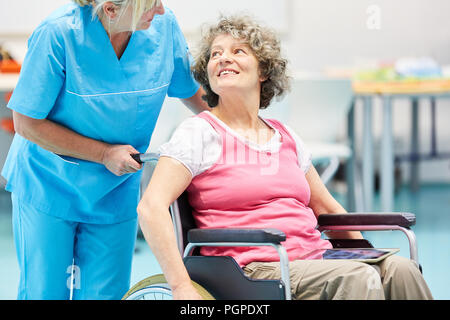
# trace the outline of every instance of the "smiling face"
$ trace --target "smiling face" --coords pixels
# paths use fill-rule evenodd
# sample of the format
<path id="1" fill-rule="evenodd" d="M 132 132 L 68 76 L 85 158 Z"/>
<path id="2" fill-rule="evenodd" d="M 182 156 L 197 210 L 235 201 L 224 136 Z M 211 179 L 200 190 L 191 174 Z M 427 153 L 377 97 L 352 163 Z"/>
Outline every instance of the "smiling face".
<path id="1" fill-rule="evenodd" d="M 259 94 L 262 81 L 259 70 L 259 63 L 249 46 L 239 39 L 237 39 L 228 34 L 221 34 L 215 38 L 211 45 L 209 63 L 208 61 L 207 70 L 210 86 L 213 92 L 217 94 L 219 97 L 236 91 L 249 92 L 255 91 Z"/>

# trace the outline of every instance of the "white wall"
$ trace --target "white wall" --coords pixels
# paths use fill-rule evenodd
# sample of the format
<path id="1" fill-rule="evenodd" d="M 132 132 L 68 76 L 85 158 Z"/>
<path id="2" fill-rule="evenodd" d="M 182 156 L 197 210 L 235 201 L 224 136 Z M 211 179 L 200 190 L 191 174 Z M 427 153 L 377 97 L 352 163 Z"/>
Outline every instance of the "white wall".
<path id="1" fill-rule="evenodd" d="M 294 69 L 311 69 L 316 70 L 328 65 L 350 65 L 359 59 L 393 59 L 407 55 L 430 55 L 443 64 L 450 64 L 450 20 L 447 15 L 450 10 L 450 0 L 433 0 L 429 1 L 419 0 L 318 0 L 314 1 L 300 0 L 230 0 L 226 1 L 212 0 L 166 0 L 162 1 L 177 14 L 180 23 L 188 38 L 197 38 L 198 31 L 203 22 L 212 22 L 222 13 L 244 12 L 252 14 L 281 33 Z M 10 37 L 11 34 L 27 36 L 42 19 L 60 5 L 68 2 L 68 0 L 0 0 L 0 40 Z M 369 15 L 366 11 L 371 4 L 380 8 L 380 29 L 371 30 L 366 26 Z"/>
<path id="2" fill-rule="evenodd" d="M 28 33 L 36 27 L 42 19 L 59 6 L 67 2 L 67 0 L 17 0 L 13 1 L 5 0 L 0 0 L 0 8 L 2 8 L 0 15 L 0 34 L 10 33 L 15 34 L 19 34 Z"/>
<path id="3" fill-rule="evenodd" d="M 443 64 L 450 64 L 450 21 L 448 17 L 450 10 L 450 0 L 434 0 L 428 1 L 414 0 L 339 0 L 297 1 L 293 0 L 293 9 L 290 14 L 293 25 L 289 40 L 293 65 L 300 69 L 319 68 L 329 65 L 351 65 L 359 59 L 368 59 L 372 58 L 389 60 L 404 56 L 413 55 L 421 56 L 426 55 L 433 57 Z M 380 11 L 380 29 L 369 29 L 366 24 L 371 15 L 366 12 L 371 5 L 377 6 Z"/>
<path id="4" fill-rule="evenodd" d="M 289 59 L 292 72 L 303 71 L 320 71 L 332 66 L 351 67 L 375 60 L 393 61 L 402 56 L 430 56 L 443 65 L 450 65 L 450 20 L 448 16 L 450 9 L 450 1 L 446 0 L 317 0 L 230 0 L 226 1 L 212 0 L 166 0 L 162 2 L 172 8 L 179 20 L 191 47 L 195 46 L 202 23 L 214 21 L 221 13 L 243 12 L 250 13 L 274 28 L 280 33 L 285 53 Z M 25 41 L 34 26 L 54 9 L 68 0 L 0 0 L 0 42 L 13 51 L 19 60 L 23 59 L 26 50 Z M 409 121 L 410 111 L 407 101 L 400 100 L 394 104 L 394 133 L 396 137 L 398 151 L 403 152 L 409 148 L 410 125 Z M 450 126 L 446 125 L 450 117 L 450 99 L 438 101 L 438 146 L 440 150 L 450 151 Z M 422 163 L 422 177 L 426 180 L 450 181 L 449 160 Z M 428 151 L 430 126 L 429 111 L 425 101 L 420 109 L 421 146 Z M 168 115 L 171 110 L 184 108 L 176 102 L 170 100 L 166 109 L 162 114 L 158 126 L 164 129 L 174 119 Z M 367 24 L 372 15 L 366 11 L 373 5 L 379 9 L 379 29 L 370 29 Z M 374 130 L 377 139 L 380 135 L 381 125 L 380 105 L 376 102 L 374 116 Z M 155 147 L 165 140 L 170 130 L 166 129 L 155 135 L 151 145 Z M 361 134 L 361 113 L 357 107 L 357 133 Z M 178 121 L 190 113 L 184 110 L 180 114 Z M 278 114 L 275 110 L 271 114 Z"/>

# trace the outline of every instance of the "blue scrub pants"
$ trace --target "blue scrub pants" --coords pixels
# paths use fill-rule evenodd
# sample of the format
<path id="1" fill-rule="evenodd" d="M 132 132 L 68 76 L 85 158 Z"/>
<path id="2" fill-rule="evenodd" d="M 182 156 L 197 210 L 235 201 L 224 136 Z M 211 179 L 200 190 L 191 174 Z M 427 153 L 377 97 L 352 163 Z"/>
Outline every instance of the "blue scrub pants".
<path id="1" fill-rule="evenodd" d="M 20 271 L 20 280 L 18 292 L 18 299 L 47 300 L 66 300 L 70 298 L 70 288 L 73 287 L 72 300 L 100 300 L 120 299 L 129 290 L 132 260 L 137 232 L 137 218 L 132 220 L 116 224 L 91 224 L 68 221 L 41 213 L 31 206 L 21 201 L 12 193 L 13 213 L 13 227 L 16 249 Z"/>

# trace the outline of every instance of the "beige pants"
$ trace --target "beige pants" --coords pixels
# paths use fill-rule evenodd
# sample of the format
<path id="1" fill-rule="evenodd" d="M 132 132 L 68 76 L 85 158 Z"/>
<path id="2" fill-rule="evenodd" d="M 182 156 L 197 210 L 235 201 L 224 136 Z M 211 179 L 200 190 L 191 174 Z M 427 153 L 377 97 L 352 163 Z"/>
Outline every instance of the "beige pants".
<path id="1" fill-rule="evenodd" d="M 406 300 L 413 299 L 433 299 L 430 291 L 422 275 L 414 262 L 400 256 L 393 255 L 374 265 L 352 261 L 326 260 L 298 260 L 290 262 L 289 267 L 290 271 L 291 291 L 293 299 L 320 299 L 324 300 L 335 299 L 346 300 L 379 299 L 401 299 Z M 261 279 L 280 279 L 281 275 L 279 262 L 253 262 L 242 268 L 248 277 Z"/>

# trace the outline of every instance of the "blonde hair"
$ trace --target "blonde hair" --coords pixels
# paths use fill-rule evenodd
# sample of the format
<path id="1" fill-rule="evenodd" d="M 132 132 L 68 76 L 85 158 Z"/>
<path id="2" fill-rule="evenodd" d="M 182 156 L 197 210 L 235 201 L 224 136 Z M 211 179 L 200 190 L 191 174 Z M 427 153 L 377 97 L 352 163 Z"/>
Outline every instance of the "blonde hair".
<path id="1" fill-rule="evenodd" d="M 81 6 L 90 5 L 92 1 L 93 0 L 74 0 L 72 1 L 80 5 Z"/>
<path id="2" fill-rule="evenodd" d="M 132 17 L 131 28 L 134 32 L 144 12 L 149 10 L 156 6 L 160 5 L 161 1 L 159 0 L 71 0 L 81 6 L 85 6 L 90 5 L 93 7 L 93 15 L 101 16 L 103 11 L 102 10 L 103 6 L 106 2 L 110 2 L 117 6 L 123 10 L 130 4 L 134 6 L 133 15 Z M 122 13 L 124 12 L 120 12 L 119 17 Z"/>

